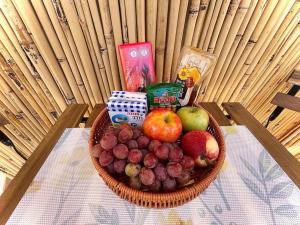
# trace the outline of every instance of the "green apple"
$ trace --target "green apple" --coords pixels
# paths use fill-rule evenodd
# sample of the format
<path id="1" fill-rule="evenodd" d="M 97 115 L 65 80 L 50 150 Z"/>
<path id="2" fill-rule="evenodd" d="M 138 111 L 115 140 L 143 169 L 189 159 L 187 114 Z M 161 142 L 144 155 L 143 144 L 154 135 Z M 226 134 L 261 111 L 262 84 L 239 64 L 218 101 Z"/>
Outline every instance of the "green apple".
<path id="1" fill-rule="evenodd" d="M 184 107 L 180 108 L 177 112 L 177 114 L 180 118 L 182 123 L 183 129 L 185 131 L 200 130 L 204 131 L 207 129 L 209 122 L 209 118 L 208 114 L 203 108 L 197 107 L 191 107 L 187 106 L 189 107 Z"/>

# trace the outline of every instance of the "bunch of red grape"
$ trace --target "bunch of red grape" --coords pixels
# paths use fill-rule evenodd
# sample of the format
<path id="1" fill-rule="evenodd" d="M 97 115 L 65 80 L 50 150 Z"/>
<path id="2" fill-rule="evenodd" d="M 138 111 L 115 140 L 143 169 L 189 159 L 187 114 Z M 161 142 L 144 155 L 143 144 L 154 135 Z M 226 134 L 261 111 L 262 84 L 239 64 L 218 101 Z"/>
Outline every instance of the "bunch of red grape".
<path id="1" fill-rule="evenodd" d="M 190 156 L 184 155 L 182 149 L 175 143 L 163 143 L 157 140 L 151 140 L 143 134 L 143 133 L 140 129 L 131 127 L 127 124 L 123 124 L 117 128 L 112 127 L 105 131 L 101 139 L 99 144 L 95 145 L 92 150 L 92 156 L 98 158 L 101 166 L 106 168 L 108 173 L 118 179 L 119 178 L 133 188 L 147 191 L 160 192 L 158 191 L 168 192 L 176 190 L 176 189 L 191 183 L 191 176 L 194 166 L 194 161 Z"/>

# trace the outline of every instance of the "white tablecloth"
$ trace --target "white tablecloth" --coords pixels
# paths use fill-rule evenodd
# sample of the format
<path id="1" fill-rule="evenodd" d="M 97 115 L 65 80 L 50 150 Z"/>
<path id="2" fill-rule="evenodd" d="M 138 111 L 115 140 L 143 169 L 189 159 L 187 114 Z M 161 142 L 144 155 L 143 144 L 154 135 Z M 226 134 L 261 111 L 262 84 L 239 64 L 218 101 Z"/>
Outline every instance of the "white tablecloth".
<path id="1" fill-rule="evenodd" d="M 226 225 L 241 224 L 300 224 L 300 191 L 251 133 L 248 129 L 242 126 L 234 126 L 232 127 L 222 127 L 225 136 L 227 152 L 225 163 L 219 176 L 204 193 L 192 201 L 180 207 L 169 209 L 147 209 L 131 204 L 115 195 L 104 183 L 98 175 L 91 162 L 88 151 L 88 143 L 89 129 L 67 129 L 40 170 L 10 218 L 7 224 L 22 224 L 26 225 L 39 224 L 78 224 L 82 225 L 101 224 L 160 224 L 164 225 L 171 224 L 222 224 Z"/>

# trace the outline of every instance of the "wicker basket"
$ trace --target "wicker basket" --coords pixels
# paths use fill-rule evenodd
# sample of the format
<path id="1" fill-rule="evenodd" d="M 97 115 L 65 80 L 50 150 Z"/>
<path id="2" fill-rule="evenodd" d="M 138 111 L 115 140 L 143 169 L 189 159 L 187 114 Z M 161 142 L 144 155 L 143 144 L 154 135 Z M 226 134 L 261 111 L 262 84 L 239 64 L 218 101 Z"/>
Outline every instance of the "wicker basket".
<path id="1" fill-rule="evenodd" d="M 170 193 L 159 193 L 143 192 L 132 188 L 117 180 L 108 174 L 105 169 L 101 167 L 96 157 L 91 157 L 94 165 L 99 174 L 111 190 L 115 192 L 120 197 L 140 206 L 151 208 L 162 208 L 175 207 L 183 204 L 193 199 L 206 189 L 218 174 L 223 164 L 225 157 L 225 147 L 224 138 L 218 124 L 214 118 L 209 113 L 210 123 L 208 130 L 216 139 L 219 145 L 220 152 L 216 164 L 212 167 L 203 169 L 194 177 L 195 183 Z M 93 125 L 90 132 L 89 145 L 90 151 L 94 145 L 99 143 L 99 141 L 106 127 L 111 126 L 110 118 L 106 109 L 103 109 L 98 116 Z"/>

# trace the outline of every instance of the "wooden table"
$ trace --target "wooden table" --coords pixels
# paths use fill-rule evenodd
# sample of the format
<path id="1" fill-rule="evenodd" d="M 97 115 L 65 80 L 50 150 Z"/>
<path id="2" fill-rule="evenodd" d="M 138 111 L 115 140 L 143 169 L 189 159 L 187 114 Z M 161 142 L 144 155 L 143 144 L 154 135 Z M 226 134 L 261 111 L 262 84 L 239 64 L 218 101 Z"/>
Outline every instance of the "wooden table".
<path id="1" fill-rule="evenodd" d="M 0 224 L 5 224 L 35 176 L 45 161 L 63 132 L 66 128 L 77 127 L 81 118 L 87 109 L 87 105 L 70 105 L 61 116 L 55 125 L 51 129 L 47 135 L 24 165 L 23 167 L 7 188 L 0 198 Z M 245 125 L 261 143 L 266 148 L 270 154 L 299 188 L 300 188 L 300 164 L 274 136 L 268 131 L 239 103 L 222 103 L 223 107 L 228 113 L 236 124 Z M 231 123 L 216 103 L 200 103 L 204 108 L 211 113 L 221 126 L 230 126 Z M 89 119 L 86 124 L 86 127 L 91 127 L 94 121 L 101 110 L 105 108 L 104 104 L 96 105 Z"/>

